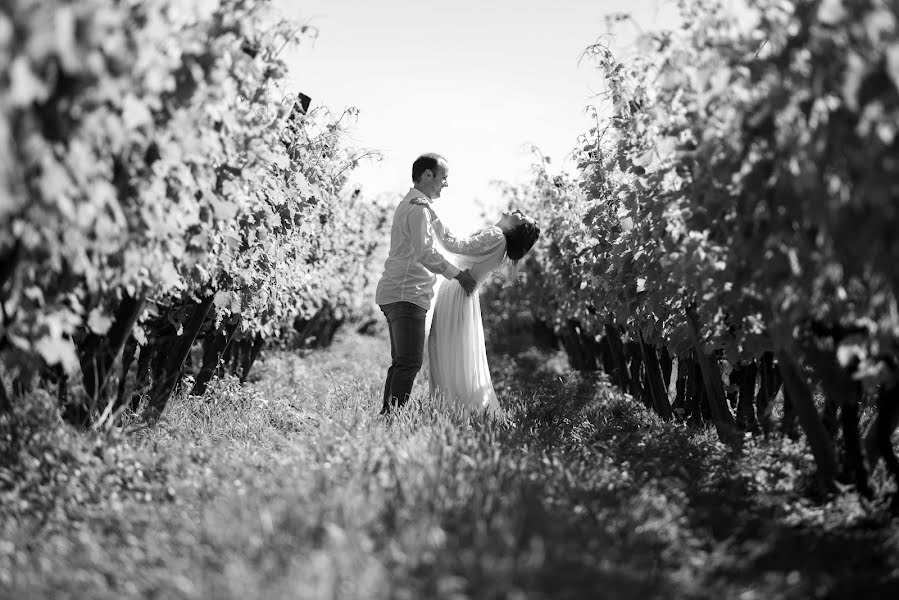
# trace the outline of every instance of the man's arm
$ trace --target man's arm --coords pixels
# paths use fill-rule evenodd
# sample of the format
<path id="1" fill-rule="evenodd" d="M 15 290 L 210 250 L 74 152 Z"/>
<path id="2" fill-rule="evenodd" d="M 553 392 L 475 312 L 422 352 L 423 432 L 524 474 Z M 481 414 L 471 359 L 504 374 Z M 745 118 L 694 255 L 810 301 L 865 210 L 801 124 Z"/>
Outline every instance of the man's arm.
<path id="1" fill-rule="evenodd" d="M 455 278 L 460 271 L 451 264 L 434 248 L 433 231 L 424 209 L 416 209 L 411 210 L 409 219 L 411 243 L 414 255 L 419 262 L 427 269 L 433 273 L 444 276 L 449 279 Z"/>
<path id="2" fill-rule="evenodd" d="M 430 222 L 424 208 L 412 210 L 409 218 L 411 241 L 413 252 L 418 261 L 427 269 L 433 273 L 442 275 L 448 279 L 457 279 L 467 294 L 471 294 L 476 283 L 467 270 L 461 271 L 450 263 L 434 248 L 433 233 Z"/>

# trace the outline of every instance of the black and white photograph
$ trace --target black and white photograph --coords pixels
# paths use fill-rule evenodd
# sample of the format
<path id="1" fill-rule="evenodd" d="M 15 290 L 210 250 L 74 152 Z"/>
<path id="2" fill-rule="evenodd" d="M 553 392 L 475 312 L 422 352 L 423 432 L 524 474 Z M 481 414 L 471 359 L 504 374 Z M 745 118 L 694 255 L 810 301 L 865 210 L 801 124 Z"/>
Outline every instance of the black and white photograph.
<path id="1" fill-rule="evenodd" d="M 0 5 L 0 600 L 886 600 L 899 594 L 899 2 L 880 0 L 1 0 Z"/>

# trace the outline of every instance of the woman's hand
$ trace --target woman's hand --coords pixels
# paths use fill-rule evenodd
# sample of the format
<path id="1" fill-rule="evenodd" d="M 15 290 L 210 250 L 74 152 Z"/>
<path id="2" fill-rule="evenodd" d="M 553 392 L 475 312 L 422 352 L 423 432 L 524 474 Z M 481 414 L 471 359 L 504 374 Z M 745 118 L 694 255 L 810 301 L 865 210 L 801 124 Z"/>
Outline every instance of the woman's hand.
<path id="1" fill-rule="evenodd" d="M 427 210 L 431 219 L 439 219 L 433 209 L 428 202 L 421 198 L 415 198 L 410 200 L 410 204 L 420 206 L 424 206 Z"/>

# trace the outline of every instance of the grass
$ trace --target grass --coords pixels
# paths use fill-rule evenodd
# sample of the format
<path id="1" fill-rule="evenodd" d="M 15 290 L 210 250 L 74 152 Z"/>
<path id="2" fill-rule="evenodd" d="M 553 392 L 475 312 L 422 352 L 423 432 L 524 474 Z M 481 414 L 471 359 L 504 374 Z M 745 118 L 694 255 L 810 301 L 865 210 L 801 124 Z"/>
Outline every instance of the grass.
<path id="1" fill-rule="evenodd" d="M 378 417 L 386 340 L 347 334 L 330 349 L 305 356 L 276 352 L 264 358 L 252 383 L 242 386 L 232 379 L 216 381 L 203 398 L 176 397 L 158 427 L 129 434 L 84 435 L 57 424 L 51 399 L 39 394 L 0 425 L 3 460 L 0 471 L 0 597 L 7 598 L 696 598 L 839 598 L 892 597 L 899 591 L 899 528 L 880 504 L 866 504 L 851 491 L 834 498 L 809 496 L 810 458 L 804 445 L 779 438 L 748 442 L 738 457 L 717 442 L 712 432 L 663 422 L 600 380 L 570 374 L 559 357 L 530 352 L 492 357 L 496 388 L 514 418 L 512 427 L 463 417 L 425 399 L 426 373 L 419 377 L 413 406 L 389 423 Z"/>

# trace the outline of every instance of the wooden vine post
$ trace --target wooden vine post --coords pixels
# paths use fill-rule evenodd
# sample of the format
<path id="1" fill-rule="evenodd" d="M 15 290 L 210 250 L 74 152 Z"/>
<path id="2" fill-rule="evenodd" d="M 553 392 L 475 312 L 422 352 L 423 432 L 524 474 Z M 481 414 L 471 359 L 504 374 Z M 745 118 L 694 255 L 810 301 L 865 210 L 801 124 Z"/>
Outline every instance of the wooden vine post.
<path id="1" fill-rule="evenodd" d="M 879 454 L 883 458 L 888 471 L 893 475 L 894 481 L 899 487 L 899 461 L 894 451 L 891 438 L 896 425 L 896 421 L 899 420 L 899 385 L 895 384 L 891 386 L 881 389 L 877 397 L 877 406 L 878 412 L 873 424 L 873 430 L 876 448 Z M 899 490 L 893 496 L 893 510 L 899 510 Z"/>
<path id="2" fill-rule="evenodd" d="M 628 388 L 629 378 L 626 364 L 623 352 L 623 344 L 618 329 L 611 320 L 604 325 L 605 337 L 608 342 L 614 368 L 612 375 L 612 383 L 624 391 Z"/>
<path id="3" fill-rule="evenodd" d="M 859 426 L 858 408 L 861 397 L 861 387 L 840 365 L 834 353 L 821 348 L 812 340 L 802 346 L 802 350 L 806 359 L 823 385 L 824 394 L 831 405 L 839 408 L 846 462 L 860 493 L 870 498 L 872 494 L 868 481 L 868 474 L 864 464 Z"/>
<path id="4" fill-rule="evenodd" d="M 88 334 L 78 347 L 84 387 L 91 400 L 92 410 L 103 397 L 113 365 L 120 354 L 144 306 L 147 293 L 143 292 L 135 296 L 126 295 L 115 310 L 112 324 L 104 336 L 94 333 Z"/>
<path id="5" fill-rule="evenodd" d="M 771 416 L 774 399 L 782 384 L 782 380 L 774 363 L 774 357 L 772 352 L 766 351 L 759 361 L 759 386 L 755 401 L 757 417 L 762 431 L 766 434 L 771 433 Z"/>
<path id="6" fill-rule="evenodd" d="M 6 386 L 1 377 L 0 378 L 0 415 L 10 412 L 12 409 L 12 404 L 6 390 Z"/>
<path id="7" fill-rule="evenodd" d="M 240 383 L 246 383 L 250 372 L 255 362 L 261 353 L 265 345 L 265 338 L 259 334 L 255 334 L 251 339 L 244 340 L 244 348 L 240 364 Z"/>
<path id="8" fill-rule="evenodd" d="M 832 441 L 821 420 L 815 406 L 811 391 L 805 381 L 799 366 L 789 351 L 783 348 L 777 351 L 778 366 L 784 382 L 785 392 L 788 392 L 801 427 L 805 433 L 818 469 L 818 477 L 821 483 L 827 488 L 832 488 L 836 474 L 836 463 Z"/>
<path id="9" fill-rule="evenodd" d="M 232 342 L 239 323 L 236 318 L 231 323 L 225 324 L 219 328 L 208 332 L 203 341 L 203 355 L 201 367 L 196 377 L 195 383 L 190 393 L 192 395 L 203 395 L 210 380 L 219 369 L 220 362 L 223 358 L 227 348 Z"/>
<path id="10" fill-rule="evenodd" d="M 136 338 L 132 334 L 125 344 L 122 353 L 121 375 L 116 395 L 116 409 L 123 405 L 127 386 L 127 376 L 136 356 L 138 345 Z"/>
<path id="11" fill-rule="evenodd" d="M 730 380 L 738 382 L 738 397 L 736 413 L 737 425 L 741 430 L 756 433 L 760 430 L 756 417 L 754 403 L 754 388 L 759 368 L 754 361 L 749 363 L 740 365 L 733 370 Z"/>
<path id="12" fill-rule="evenodd" d="M 671 420 L 673 414 L 664 380 L 662 369 L 655 348 L 645 343 L 642 332 L 639 334 L 640 342 L 640 347 L 645 368 L 649 391 L 655 411 L 665 420 Z"/>
<path id="13" fill-rule="evenodd" d="M 695 349 L 696 358 L 700 369 L 709 405 L 710 412 L 720 440 L 732 446 L 740 444 L 741 436 L 734 426 L 734 420 L 728 406 L 723 384 L 717 363 L 713 363 L 703 349 L 699 333 L 698 318 L 694 308 L 688 308 L 686 312 L 689 325 L 688 329 L 691 342 Z"/>
<path id="14" fill-rule="evenodd" d="M 18 262 L 21 251 L 21 242 L 17 238 L 14 247 L 0 256 L 0 289 L 10 277 L 11 278 Z M 12 410 L 12 404 L 4 383 L 0 377 L 0 414 L 4 414 Z M 6 311 L 3 305 L 4 298 L 0 295 L 0 316 L 3 320 L 0 323 L 4 329 L 7 327 L 6 318 Z M 0 344 L 4 341 L 0 335 Z"/>
<path id="15" fill-rule="evenodd" d="M 704 417 L 703 412 L 703 407 L 708 405 L 706 398 L 705 388 L 702 381 L 702 376 L 698 361 L 695 358 L 696 352 L 694 348 L 690 353 L 689 357 L 685 358 L 682 362 L 686 378 L 685 387 L 684 409 L 689 422 L 696 424 L 702 423 Z"/>
<path id="16" fill-rule="evenodd" d="M 890 457 L 893 453 L 891 437 L 893 432 L 899 424 L 899 383 L 881 389 L 877 396 L 878 413 L 874 420 L 868 424 L 864 437 L 864 446 L 869 459 L 870 467 L 874 468 L 881 458 L 885 459 L 887 466 L 891 469 L 895 466 Z M 897 484 L 899 484 L 899 474 L 896 474 Z"/>
<path id="17" fill-rule="evenodd" d="M 158 372 L 154 373 L 154 380 L 149 395 L 149 403 L 147 409 L 148 420 L 152 422 L 158 419 L 165 407 L 181 376 L 184 362 L 201 328 L 213 306 L 214 296 L 210 295 L 199 304 L 194 307 L 188 319 L 184 324 L 182 334 L 174 339 L 168 348 L 161 348 L 156 352 L 164 352 Z"/>

